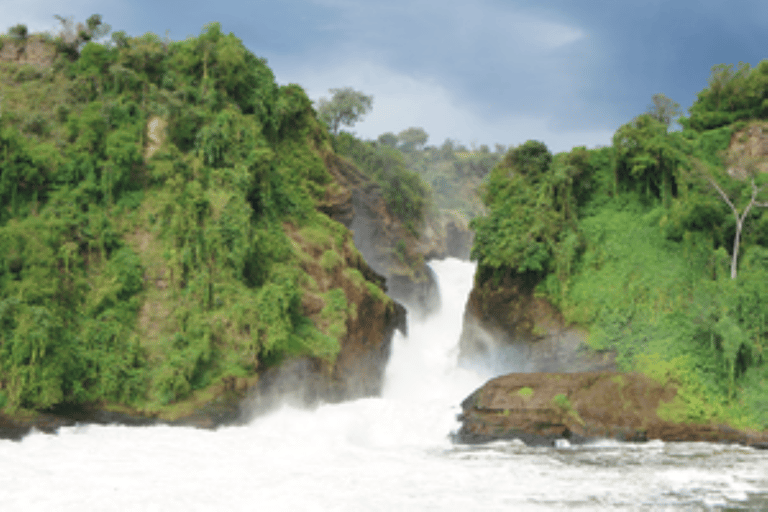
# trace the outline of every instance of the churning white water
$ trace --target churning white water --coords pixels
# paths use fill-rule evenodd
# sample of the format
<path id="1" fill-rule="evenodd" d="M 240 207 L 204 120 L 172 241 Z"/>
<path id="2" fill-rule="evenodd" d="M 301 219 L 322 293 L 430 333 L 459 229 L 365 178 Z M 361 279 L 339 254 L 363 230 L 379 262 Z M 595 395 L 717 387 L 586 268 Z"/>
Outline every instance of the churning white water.
<path id="1" fill-rule="evenodd" d="M 453 445 L 448 436 L 457 426 L 458 403 L 484 379 L 456 368 L 457 339 L 474 268 L 470 263 L 449 260 L 431 263 L 440 282 L 442 310 L 409 326 L 409 338 L 396 337 L 382 397 L 322 406 L 312 411 L 284 408 L 244 426 L 222 428 L 213 431 L 174 427 L 85 426 L 61 429 L 57 435 L 31 433 L 20 442 L 0 441 L 0 511 L 120 510 L 335 511 L 526 510 L 768 510 L 768 453 L 745 448 L 703 443 L 602 443 L 584 447 L 532 448 L 515 441 L 476 446 Z"/>

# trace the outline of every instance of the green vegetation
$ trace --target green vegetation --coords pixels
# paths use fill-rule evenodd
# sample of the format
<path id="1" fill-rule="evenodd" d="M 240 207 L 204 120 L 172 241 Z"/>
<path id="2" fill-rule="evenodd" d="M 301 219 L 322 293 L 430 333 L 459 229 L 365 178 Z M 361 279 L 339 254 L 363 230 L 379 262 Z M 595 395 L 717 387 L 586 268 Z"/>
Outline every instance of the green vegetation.
<path id="1" fill-rule="evenodd" d="M 478 191 L 480 185 L 494 167 L 504 155 L 505 147 L 497 145 L 494 153 L 485 145 L 469 149 L 448 138 L 439 146 L 426 145 L 428 137 L 422 128 L 412 127 L 397 134 L 385 133 L 379 137 L 378 142 L 399 149 L 403 155 L 407 168 L 420 176 L 431 187 L 434 206 L 439 210 L 454 212 L 468 220 L 485 212 Z"/>
<path id="2" fill-rule="evenodd" d="M 518 389 L 517 394 L 525 400 L 529 399 L 534 393 L 533 389 L 529 387 L 523 387 L 523 388 Z"/>
<path id="3" fill-rule="evenodd" d="M 559 393 L 552 398 L 552 403 L 559 408 L 566 412 L 571 410 L 572 406 L 569 399 L 565 394 Z"/>
<path id="4" fill-rule="evenodd" d="M 323 97 L 319 100 L 317 109 L 319 118 L 327 124 L 333 135 L 337 135 L 341 125 L 352 126 L 366 114 L 371 110 L 373 97 L 364 94 L 349 87 L 337 89 L 329 89 L 333 97 L 329 100 Z"/>
<path id="5" fill-rule="evenodd" d="M 258 370 L 291 355 L 308 355 L 333 363 L 346 330 L 347 315 L 354 313 L 341 289 L 314 290 L 323 306 L 316 319 L 303 316 L 302 297 L 316 283 L 302 265 L 308 251 L 320 251 L 322 267 L 330 272 L 345 264 L 337 253 L 351 238 L 349 231 L 314 208 L 332 182 L 321 157 L 332 150 L 330 137 L 303 90 L 297 85 L 278 86 L 264 60 L 252 55 L 234 35 L 222 33 L 219 24 L 208 24 L 199 36 L 180 41 L 163 40 L 151 33 L 136 38 L 117 31 L 106 45 L 92 42 L 109 31 L 97 15 L 82 26 L 63 19 L 60 36 L 30 35 L 19 25 L 0 38 L 3 43 L 48 45 L 52 63 L 35 66 L 0 61 L 0 408 L 41 410 L 61 404 L 96 403 L 154 413 L 170 409 L 192 395 L 211 396 L 210 388 L 230 378 L 252 378 Z M 288 235 L 289 231 L 305 242 L 297 245 Z M 359 275 L 369 288 L 382 290 Z"/>
<path id="6" fill-rule="evenodd" d="M 561 411 L 561 413 L 566 414 L 570 416 L 578 423 L 583 426 L 586 425 L 584 421 L 573 407 L 569 399 L 565 394 L 559 393 L 554 396 L 551 400 L 551 403 Z"/>
<path id="7" fill-rule="evenodd" d="M 485 144 L 471 151 L 448 138 L 440 147 L 426 145 L 429 135 L 420 127 L 411 127 L 396 134 L 389 132 L 380 135 L 376 141 L 363 141 L 344 131 L 333 137 L 333 147 L 337 153 L 346 157 L 380 185 L 389 210 L 406 225 L 412 236 L 418 237 L 422 223 L 429 217 L 445 214 L 450 218 L 468 220 L 483 213 L 485 209 L 478 194 L 478 188 L 495 164 L 503 157 L 505 148 L 499 145 L 493 153 Z"/>
<path id="8" fill-rule="evenodd" d="M 665 417 L 696 422 L 716 421 L 763 429 L 768 428 L 768 368 L 765 306 L 768 302 L 768 215 L 767 171 L 754 135 L 766 127 L 763 99 L 768 82 L 768 60 L 756 68 L 716 66 L 709 84 L 691 108 L 689 117 L 680 118 L 681 132 L 667 129 L 677 115 L 677 104 L 658 94 L 651 109 L 617 130 L 611 147 L 592 149 L 578 148 L 553 156 L 541 142 L 531 141 L 511 149 L 492 172 L 483 189 L 483 200 L 490 213 L 471 222 L 476 232 L 473 255 L 478 261 L 477 285 L 494 287 L 505 274 L 521 274 L 539 295 L 557 305 L 569 321 L 588 328 L 593 349 L 615 351 L 620 369 L 645 372 L 658 380 L 677 384 L 680 390 L 677 399 L 660 411 Z"/>
<path id="9" fill-rule="evenodd" d="M 418 230 L 424 219 L 429 202 L 429 189 L 418 174 L 408 170 L 402 153 L 395 148 L 369 141 L 363 141 L 346 132 L 341 132 L 332 140 L 335 153 L 346 157 L 380 185 L 388 210 L 402 221 L 414 236 L 418 235 Z"/>

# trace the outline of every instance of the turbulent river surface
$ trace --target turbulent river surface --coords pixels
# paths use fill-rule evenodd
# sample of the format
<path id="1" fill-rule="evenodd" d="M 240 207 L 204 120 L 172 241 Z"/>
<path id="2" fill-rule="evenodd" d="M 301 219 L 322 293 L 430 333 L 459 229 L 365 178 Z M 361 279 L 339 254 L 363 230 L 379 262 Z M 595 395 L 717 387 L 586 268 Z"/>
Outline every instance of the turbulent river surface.
<path id="1" fill-rule="evenodd" d="M 458 402 L 489 377 L 457 368 L 457 346 L 464 305 L 472 283 L 473 264 L 448 259 L 431 263 L 440 283 L 442 310 L 422 320 L 411 320 L 408 337 L 395 337 L 383 396 L 303 410 L 286 407 L 256 418 L 246 426 L 228 427 L 213 431 L 174 427 L 81 426 L 61 429 L 56 435 L 33 433 L 18 442 L 0 440 L 0 511 L 40 510 L 147 510 L 307 511 L 556 510 L 768 510 L 768 453 L 741 447 L 702 443 L 664 443 L 656 440 L 643 444 L 604 442 L 586 446 L 528 447 L 517 441 L 472 446 L 453 444 L 449 436 L 457 427 Z"/>

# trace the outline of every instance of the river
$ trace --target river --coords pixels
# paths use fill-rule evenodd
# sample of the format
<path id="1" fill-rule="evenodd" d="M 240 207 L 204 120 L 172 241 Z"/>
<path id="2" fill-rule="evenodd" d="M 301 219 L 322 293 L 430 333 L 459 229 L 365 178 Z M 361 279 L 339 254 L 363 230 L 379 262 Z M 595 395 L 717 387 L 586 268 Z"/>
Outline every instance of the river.
<path id="1" fill-rule="evenodd" d="M 36 510 L 57 511 L 197 511 L 397 511 L 692 510 L 768 510 L 768 451 L 706 443 L 666 443 L 659 441 L 637 444 L 607 441 L 585 446 L 529 447 L 515 440 L 470 447 L 451 443 L 450 435 L 457 427 L 458 403 L 488 377 L 457 368 L 457 345 L 464 305 L 472 283 L 473 264 L 450 260 L 431 262 L 441 288 L 441 310 L 426 318 L 410 321 L 408 338 L 396 334 L 382 397 L 321 406 L 309 411 L 285 406 L 268 415 L 258 416 L 247 425 L 209 430 L 162 426 L 140 427 L 86 425 L 60 429 L 56 435 L 33 433 L 18 441 L 0 440 L 0 508 L 3 512 Z"/>

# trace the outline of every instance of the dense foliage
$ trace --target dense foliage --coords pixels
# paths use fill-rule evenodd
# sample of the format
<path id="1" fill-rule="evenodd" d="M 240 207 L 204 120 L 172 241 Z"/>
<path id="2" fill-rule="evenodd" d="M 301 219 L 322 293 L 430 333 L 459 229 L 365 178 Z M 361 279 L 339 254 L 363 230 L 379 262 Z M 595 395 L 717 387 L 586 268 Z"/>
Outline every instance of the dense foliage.
<path id="1" fill-rule="evenodd" d="M 389 210 L 406 225 L 413 235 L 416 235 L 423 220 L 430 201 L 429 189 L 419 175 L 408 169 L 401 152 L 391 146 L 368 141 L 363 141 L 346 132 L 342 132 L 333 139 L 334 150 L 340 155 L 347 157 L 379 184 Z"/>
<path id="2" fill-rule="evenodd" d="M 505 148 L 498 145 L 493 153 L 485 144 L 471 150 L 448 138 L 440 147 L 427 145 L 428 135 L 421 127 L 411 127 L 396 134 L 389 132 L 380 135 L 376 141 L 363 141 L 346 132 L 341 132 L 333 141 L 335 151 L 349 158 L 360 168 L 380 184 L 390 210 L 406 224 L 415 236 L 418 232 L 418 227 L 427 216 L 440 212 L 467 220 L 485 212 L 477 189 L 504 154 Z"/>
<path id="3" fill-rule="evenodd" d="M 700 93 L 687 118 L 681 118 L 682 131 L 668 131 L 675 104 L 655 98 L 657 111 L 641 115 L 617 130 L 611 147 L 592 149 L 579 148 L 553 156 L 541 142 L 531 141 L 511 149 L 491 173 L 482 195 L 490 213 L 473 221 L 476 234 L 473 256 L 479 261 L 478 284 L 491 286 L 504 273 L 526 274 L 538 283 L 537 292 L 559 306 L 567 320 L 589 328 L 594 349 L 615 351 L 621 368 L 643 371 L 659 379 L 676 381 L 682 391 L 663 413 L 680 420 L 719 421 L 768 429 L 768 344 L 765 306 L 768 302 L 768 223 L 765 167 L 761 167 L 761 139 L 753 135 L 764 130 L 767 60 L 756 68 L 715 66 L 709 87 Z"/>
<path id="4" fill-rule="evenodd" d="M 317 105 L 318 117 L 327 124 L 333 135 L 337 135 L 341 125 L 352 127 L 358 121 L 372 108 L 373 96 L 366 95 L 349 87 L 334 89 L 329 90 L 332 94 L 332 99 L 321 98 Z"/>
<path id="5" fill-rule="evenodd" d="M 422 129 L 413 127 L 401 132 L 396 136 L 392 134 L 384 134 L 378 138 L 387 140 L 388 135 L 395 137 L 396 147 L 402 151 L 408 168 L 420 175 L 423 180 L 431 186 L 434 204 L 439 209 L 455 212 L 468 220 L 484 212 L 484 208 L 478 193 L 479 186 L 487 177 L 494 166 L 504 155 L 506 149 L 502 146 L 497 146 L 494 152 L 484 145 L 470 149 L 448 138 L 439 146 L 426 145 L 427 135 Z"/>
<path id="6" fill-rule="evenodd" d="M 152 411 L 226 378 L 247 377 L 287 354 L 304 354 L 332 361 L 339 350 L 339 329 L 321 330 L 301 314 L 301 283 L 312 281 L 297 263 L 297 250 L 283 226 L 311 227 L 323 242 L 344 237 L 344 228 L 316 211 L 315 205 L 332 183 L 320 154 L 331 150 L 329 137 L 303 90 L 297 85 L 278 86 L 264 60 L 252 55 L 234 35 L 222 33 L 218 24 L 209 24 L 199 36 L 180 41 L 163 40 L 151 33 L 136 38 L 117 31 L 108 45 L 88 42 L 101 24 L 94 18 L 71 40 L 41 36 L 35 41 L 54 47 L 52 66 L 34 66 L 0 62 L 0 403 L 0 407 L 38 409 L 64 403 L 105 402 L 121 403 Z M 32 44 L 24 31 L 18 30 L 0 40 L 4 44 Z"/>
<path id="7" fill-rule="evenodd" d="M 698 98 L 691 108 L 689 117 L 681 119 L 682 125 L 697 131 L 709 130 L 728 125 L 740 120 L 768 117 L 768 61 L 763 61 L 755 68 L 750 68 L 749 64 L 741 63 L 737 66 L 721 64 L 713 67 L 708 86 L 698 94 Z"/>

